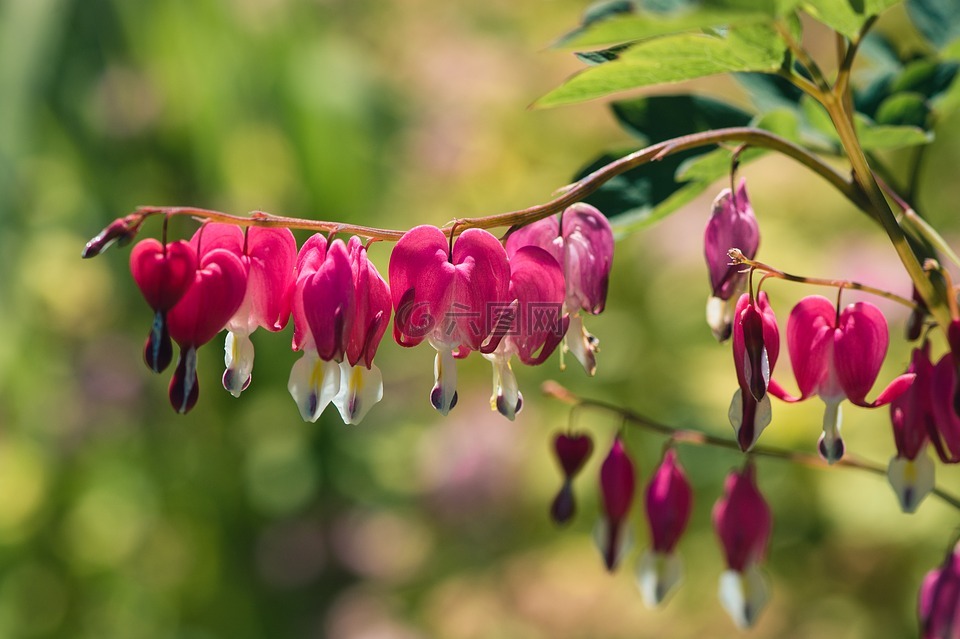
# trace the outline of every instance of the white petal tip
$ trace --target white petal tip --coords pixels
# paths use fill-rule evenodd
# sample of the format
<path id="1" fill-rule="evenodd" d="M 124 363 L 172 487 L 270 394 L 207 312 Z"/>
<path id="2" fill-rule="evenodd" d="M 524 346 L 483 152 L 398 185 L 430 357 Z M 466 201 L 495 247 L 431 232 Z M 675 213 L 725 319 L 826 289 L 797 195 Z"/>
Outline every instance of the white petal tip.
<path id="1" fill-rule="evenodd" d="M 721 604 L 738 628 L 745 629 L 752 627 L 769 599 L 769 589 L 765 578 L 756 564 L 750 564 L 743 573 L 729 569 L 720 575 L 718 596 Z"/>
<path id="2" fill-rule="evenodd" d="M 898 498 L 901 509 L 904 513 L 914 513 L 927 495 L 933 490 L 935 483 L 935 466 L 929 455 L 924 450 L 913 460 L 894 456 L 890 461 L 887 474 L 888 479 Z"/>
<path id="3" fill-rule="evenodd" d="M 681 581 L 683 572 L 682 561 L 677 553 L 666 555 L 648 549 L 641 557 L 637 566 L 636 581 L 646 606 L 652 608 L 660 606 L 670 595 Z"/>

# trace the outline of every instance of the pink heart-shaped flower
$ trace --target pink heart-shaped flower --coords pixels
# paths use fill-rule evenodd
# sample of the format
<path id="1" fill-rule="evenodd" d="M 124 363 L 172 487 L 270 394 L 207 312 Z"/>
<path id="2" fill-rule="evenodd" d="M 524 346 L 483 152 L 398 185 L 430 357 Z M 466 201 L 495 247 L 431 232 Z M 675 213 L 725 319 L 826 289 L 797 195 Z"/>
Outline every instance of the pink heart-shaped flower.
<path id="1" fill-rule="evenodd" d="M 197 257 L 194 248 L 183 240 L 170 243 L 165 246 L 155 239 L 149 238 L 138 243 L 131 252 L 130 265 L 132 275 L 148 304 L 156 311 L 168 311 L 183 297 L 194 281 L 194 276 L 197 270 Z"/>
<path id="2" fill-rule="evenodd" d="M 182 348 L 198 347 L 210 341 L 224 327 L 243 301 L 247 282 L 247 272 L 239 257 L 226 249 L 215 249 L 203 254 L 199 269 L 194 271 L 194 282 L 185 295 L 169 312 L 167 317 L 170 335 Z"/>

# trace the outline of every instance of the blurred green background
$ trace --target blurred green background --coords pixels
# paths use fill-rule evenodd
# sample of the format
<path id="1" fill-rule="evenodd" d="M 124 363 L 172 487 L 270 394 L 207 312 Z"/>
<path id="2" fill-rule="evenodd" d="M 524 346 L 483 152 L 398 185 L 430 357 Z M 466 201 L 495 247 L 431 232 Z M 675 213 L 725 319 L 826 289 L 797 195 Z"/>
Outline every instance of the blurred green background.
<path id="1" fill-rule="evenodd" d="M 583 395 L 615 401 L 672 424 L 730 435 L 725 413 L 736 383 L 728 348 L 716 345 L 702 318 L 707 289 L 699 242 L 713 192 L 649 231 L 620 240 L 606 314 L 586 322 L 604 345 L 596 379 L 556 363 L 518 371 L 526 408 L 514 424 L 489 411 L 489 364 L 474 356 L 460 365 L 460 404 L 443 420 L 430 409 L 431 349 L 401 349 L 387 337 L 378 354 L 386 395 L 359 427 L 344 427 L 331 407 L 317 424 L 303 424 L 286 390 L 291 334 L 256 333 L 255 383 L 237 401 L 220 388 L 221 337 L 201 352 L 201 401 L 186 418 L 167 405 L 167 376 L 153 376 L 141 363 L 140 348 L 152 318 L 127 271 L 127 248 L 81 263 L 82 244 L 113 219 L 142 204 L 194 205 L 240 214 L 253 210 L 400 228 L 510 210 L 545 200 L 587 161 L 608 147 L 630 145 L 600 102 L 549 112 L 525 107 L 580 66 L 570 54 L 546 50 L 550 40 L 577 22 L 584 5 L 578 0 L 455 2 L 411 0 L 7 0 L 0 2 L 0 423 L 0 638 L 219 639 L 328 637 L 340 639 L 654 637 L 738 636 L 714 594 L 722 560 L 708 521 L 725 473 L 741 460 L 731 452 L 684 447 L 679 451 L 697 491 L 694 518 L 681 546 L 687 581 L 662 611 L 646 611 L 632 582 L 633 562 L 648 538 L 638 515 L 636 549 L 614 577 L 606 574 L 592 543 L 598 466 L 620 422 L 608 414 L 581 411 L 574 425 L 593 432 L 598 450 L 576 484 L 581 512 L 571 528 L 557 532 L 545 514 L 561 478 L 548 450 L 552 434 L 568 424 L 568 409 L 538 394 L 539 383 L 553 377 Z M 775 525 L 768 567 L 774 597 L 750 637 L 901 637 L 915 635 L 914 600 L 923 572 L 939 562 L 957 524 L 956 512 L 930 498 L 915 516 L 901 515 L 884 479 L 845 470 L 815 470 L 760 460 L 759 481 L 774 510 Z M 790 160 L 769 158 L 744 169 L 764 234 L 760 258 L 791 272 L 858 279 L 907 294 L 910 286 L 877 228 Z M 959 123 L 947 118 L 928 156 L 921 197 L 933 221 L 955 231 Z M 812 451 L 819 431 L 821 404 L 777 406 L 763 443 Z M 848 449 L 884 464 L 894 450 L 886 411 L 847 410 Z M 888 306 L 893 341 L 881 384 L 905 368 L 910 348 L 900 339 L 905 314 Z M 645 480 L 658 459 L 662 439 L 631 430 L 627 440 Z M 767 287 L 782 321 L 805 290 L 774 282 Z M 695 87 L 745 102 L 730 82 L 710 80 Z M 938 469 L 940 484 L 957 491 L 958 474 Z M 370 254 L 385 269 L 390 247 L 380 244 Z M 794 389 L 785 352 L 778 376 Z M 173 227 L 187 237 L 195 227 L 186 219 Z M 159 234 L 154 220 L 143 234 Z"/>

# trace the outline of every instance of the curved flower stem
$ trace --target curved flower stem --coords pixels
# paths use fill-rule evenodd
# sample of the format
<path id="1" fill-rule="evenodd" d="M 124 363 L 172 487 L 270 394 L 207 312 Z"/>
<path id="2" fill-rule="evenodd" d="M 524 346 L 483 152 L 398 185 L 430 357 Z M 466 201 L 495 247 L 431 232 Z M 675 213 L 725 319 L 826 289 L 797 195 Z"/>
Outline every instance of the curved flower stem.
<path id="1" fill-rule="evenodd" d="M 639 166 L 685 150 L 728 142 L 738 142 L 744 145 L 762 147 L 777 151 L 794 159 L 821 176 L 860 209 L 872 215 L 870 205 L 858 186 L 816 155 L 769 131 L 750 127 L 730 127 L 678 137 L 655 144 L 613 161 L 563 189 L 560 195 L 545 203 L 511 212 L 481 217 L 455 219 L 441 228 L 446 235 L 451 236 L 469 228 L 487 229 L 527 224 L 559 212 L 597 190 L 610 179 Z M 238 216 L 203 208 L 145 206 L 126 217 L 131 228 L 138 227 L 145 218 L 157 215 L 173 216 L 183 215 L 241 226 L 281 227 L 319 232 L 351 234 L 374 240 L 398 241 L 405 231 L 273 215 L 257 210 L 247 216 Z M 85 251 L 85 257 L 96 255 L 99 251 Z"/>
<path id="2" fill-rule="evenodd" d="M 663 424 L 632 411 L 601 400 L 580 398 L 556 382 L 548 380 L 541 387 L 544 394 L 579 408 L 595 408 L 613 413 L 619 416 L 627 423 L 668 437 L 675 442 L 718 447 L 740 452 L 740 445 L 732 440 L 707 434 L 697 430 L 678 428 Z M 759 457 L 778 459 L 814 468 L 831 468 L 830 464 L 817 455 L 764 446 L 754 446 L 747 454 Z M 841 467 L 862 470 L 885 478 L 888 469 L 880 465 L 846 453 L 843 458 L 832 464 L 832 467 Z M 954 508 L 960 511 L 960 498 L 936 486 L 931 493 Z"/>
<path id="3" fill-rule="evenodd" d="M 739 249 L 731 249 L 728 253 L 733 264 L 740 264 L 762 272 L 771 277 L 783 280 L 807 284 L 845 289 L 859 290 L 891 300 L 913 309 L 917 309 L 917 304 L 912 300 L 890 292 L 857 282 L 848 280 L 815 278 L 790 274 L 760 262 L 746 258 Z"/>

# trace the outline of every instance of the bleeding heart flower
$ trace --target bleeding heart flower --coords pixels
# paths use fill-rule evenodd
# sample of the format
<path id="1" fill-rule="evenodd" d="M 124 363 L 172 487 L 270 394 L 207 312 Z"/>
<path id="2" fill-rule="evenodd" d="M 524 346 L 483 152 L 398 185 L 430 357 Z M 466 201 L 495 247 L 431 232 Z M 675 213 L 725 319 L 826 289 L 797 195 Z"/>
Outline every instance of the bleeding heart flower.
<path id="1" fill-rule="evenodd" d="M 704 252 L 709 272 L 712 292 L 707 304 L 707 321 L 718 341 L 724 341 L 730 336 L 733 317 L 730 313 L 730 301 L 745 289 L 746 274 L 740 265 L 732 265 L 728 253 L 733 248 L 739 249 L 749 260 L 755 257 L 759 244 L 759 228 L 746 191 L 745 180 L 741 180 L 739 187 L 735 193 L 728 188 L 723 190 L 714 201 L 711 216 L 707 224 L 704 236 Z"/>
<path id="2" fill-rule="evenodd" d="M 224 388 L 237 398 L 250 383 L 254 360 L 254 347 L 249 337 L 259 326 L 271 331 L 283 330 L 290 316 L 290 299 L 293 289 L 297 251 L 295 239 L 290 229 L 251 227 L 243 230 L 232 224 L 207 223 L 202 234 L 194 237 L 210 249 L 219 248 L 228 250 L 240 258 L 247 272 L 247 285 L 244 301 L 226 326 L 228 331 L 225 343 L 225 371 L 222 379 Z"/>
<path id="3" fill-rule="evenodd" d="M 593 445 L 590 436 L 584 433 L 557 434 L 554 439 L 554 450 L 564 475 L 564 479 L 562 487 L 552 503 L 550 513 L 554 522 L 561 525 L 567 523 L 573 518 L 576 508 L 572 487 L 572 481 L 582 468 L 592 451 Z"/>
<path id="4" fill-rule="evenodd" d="M 566 290 L 564 312 L 570 314 L 570 326 L 564 341 L 564 351 L 569 350 L 581 363 L 589 375 L 595 374 L 598 340 L 584 329 L 580 310 L 596 315 L 604 309 L 613 257 L 614 243 L 613 233 L 608 221 L 596 208 L 584 203 L 576 203 L 565 210 L 560 217 L 548 217 L 517 230 L 508 237 L 506 247 L 511 258 L 522 246 L 538 246 L 552 255 L 562 267 Z"/>
<path id="5" fill-rule="evenodd" d="M 194 281 L 186 293 L 169 312 L 167 318 L 170 336 L 180 347 L 180 355 L 176 371 L 170 384 L 169 393 L 171 403 L 178 412 L 186 414 L 194 405 L 198 397 L 199 389 L 196 372 L 196 350 L 214 338 L 219 331 L 223 329 L 243 301 L 246 288 L 246 270 L 238 257 L 228 250 L 217 248 L 210 250 L 203 246 L 200 256 L 199 268 L 194 272 Z"/>
<path id="6" fill-rule="evenodd" d="M 682 578 L 682 564 L 679 554 L 675 552 L 676 546 L 688 523 L 692 508 L 692 489 L 673 448 L 668 448 L 659 466 L 651 478 L 646 490 L 645 510 L 651 534 L 652 548 L 645 551 L 638 565 L 637 582 L 646 604 L 651 608 L 661 604 Z"/>
<path id="7" fill-rule="evenodd" d="M 435 362 L 436 383 L 430 396 L 432 405 L 445 416 L 457 402 L 454 352 L 461 348 L 489 353 L 496 349 L 502 336 L 494 333 L 498 311 L 509 306 L 510 268 L 505 250 L 490 232 L 469 228 L 457 238 L 451 254 L 447 237 L 435 226 L 419 226 L 407 232 L 399 241 L 392 252 L 389 264 L 389 276 L 395 313 L 394 338 L 402 346 L 412 347 L 427 339 L 437 351 Z"/>
<path id="8" fill-rule="evenodd" d="M 490 406 L 512 421 L 522 407 L 522 397 L 509 360 L 516 353 L 522 362 L 529 365 L 538 365 L 547 359 L 563 339 L 569 320 L 562 312 L 564 297 L 564 279 L 559 264 L 548 252 L 536 246 L 524 246 L 515 252 L 509 259 L 511 273 L 508 298 L 514 301 L 502 309 L 494 333 L 503 336 L 493 353 L 483 355 L 493 364 L 494 387 Z"/>
<path id="9" fill-rule="evenodd" d="M 787 339 L 794 372 L 801 394 L 800 401 L 817 394 L 826 405 L 821 436 L 818 447 L 820 454 L 831 464 L 843 457 L 844 447 L 840 433 L 841 417 L 841 402 L 846 399 L 859 406 L 876 407 L 889 403 L 908 389 L 916 375 L 906 374 L 898 377 L 871 403 L 865 397 L 877 379 L 888 345 L 887 323 L 878 307 L 864 301 L 850 305 L 838 314 L 832 302 L 822 296 L 809 296 L 800 301 L 793 309 L 788 322 Z M 794 398 L 784 397 L 788 401 L 798 401 Z"/>
<path id="10" fill-rule="evenodd" d="M 172 361 L 172 346 L 166 318 L 168 311 L 182 298 L 194 281 L 197 265 L 196 252 L 188 242 L 178 241 L 164 245 L 150 237 L 138 243 L 131 252 L 130 265 L 132 275 L 147 302 L 155 312 L 153 324 L 144 346 L 144 359 L 148 367 L 160 374 Z"/>
<path id="11" fill-rule="evenodd" d="M 758 566 L 765 556 L 771 532 L 772 522 L 770 509 L 757 487 L 754 464 L 749 459 L 741 472 L 731 471 L 725 482 L 723 496 L 716 502 L 712 515 L 714 529 L 721 543 L 728 568 L 720 577 L 719 597 L 725 609 L 739 628 L 746 628 L 752 626 L 769 597 L 768 586 Z"/>
<path id="12" fill-rule="evenodd" d="M 960 639 L 960 543 L 958 543 L 946 557 L 942 566 L 927 573 L 920 590 L 918 600 L 918 613 L 920 621 L 922 639 Z"/>
<path id="13" fill-rule="evenodd" d="M 627 518 L 633 501 L 635 486 L 635 470 L 621 439 L 617 437 L 608 455 L 602 464 L 600 477 L 603 514 L 594 532 L 595 540 L 601 552 L 607 569 L 613 571 L 629 547 L 629 534 L 627 530 Z"/>
<path id="14" fill-rule="evenodd" d="M 933 415 L 932 405 L 934 400 L 931 388 L 934 368 L 929 356 L 929 343 L 925 341 L 922 347 L 914 349 L 907 373 L 916 375 L 913 385 L 890 403 L 892 424 L 897 453 L 889 462 L 888 478 L 898 497 L 902 510 L 908 513 L 914 512 L 920 503 L 934 487 L 935 466 L 926 451 L 930 432 L 936 432 L 937 427 Z"/>
<path id="15" fill-rule="evenodd" d="M 951 464 L 960 462 L 960 420 L 953 408 L 953 394 L 957 379 L 954 355 L 948 352 L 938 362 L 932 371 L 930 408 L 934 419 L 928 425 L 927 433 L 942 462 Z"/>
<path id="16" fill-rule="evenodd" d="M 776 390 L 775 382 L 770 379 L 779 354 L 779 331 L 774 313 L 764 292 L 760 292 L 752 302 L 750 294 L 744 294 L 739 298 L 734 314 L 735 322 L 733 328 L 733 353 L 739 388 L 734 394 L 728 414 L 729 420 L 735 431 L 741 450 L 747 451 L 755 445 L 761 433 L 771 423 L 771 405 L 767 389 Z"/>

